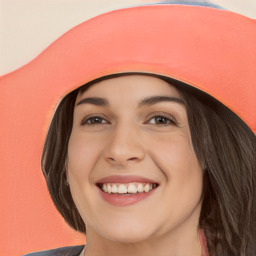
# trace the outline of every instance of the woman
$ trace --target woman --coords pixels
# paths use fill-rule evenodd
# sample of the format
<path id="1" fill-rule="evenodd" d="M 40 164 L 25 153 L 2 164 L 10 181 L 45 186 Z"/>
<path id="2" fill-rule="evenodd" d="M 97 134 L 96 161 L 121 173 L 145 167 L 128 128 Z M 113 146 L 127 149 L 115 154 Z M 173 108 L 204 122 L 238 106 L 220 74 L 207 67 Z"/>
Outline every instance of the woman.
<path id="1" fill-rule="evenodd" d="M 51 83 L 61 96 L 69 92 L 57 107 L 48 132 L 42 158 L 42 167 L 51 196 L 58 210 L 71 227 L 87 234 L 87 245 L 57 249 L 31 255 L 77 255 L 81 256 L 100 255 L 210 255 L 231 255 L 244 256 L 255 255 L 255 177 L 255 113 L 249 108 L 254 107 L 255 80 L 255 37 L 254 33 L 255 23 L 244 17 L 213 7 L 191 6 L 183 4 L 165 5 L 153 5 L 123 9 L 102 15 L 80 25 L 66 34 L 52 45 L 41 59 L 55 53 L 55 63 L 49 63 L 48 72 L 56 72 Z M 61 63 L 61 59 L 68 60 L 59 68 L 56 64 Z"/>

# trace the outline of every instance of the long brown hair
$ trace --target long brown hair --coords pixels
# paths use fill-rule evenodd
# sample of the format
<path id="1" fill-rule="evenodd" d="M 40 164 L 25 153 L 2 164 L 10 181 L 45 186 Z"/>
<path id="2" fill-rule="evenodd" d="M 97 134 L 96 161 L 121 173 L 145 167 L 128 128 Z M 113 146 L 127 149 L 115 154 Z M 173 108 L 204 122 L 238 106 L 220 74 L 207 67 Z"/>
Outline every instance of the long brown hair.
<path id="1" fill-rule="evenodd" d="M 241 119 L 223 105 L 204 93 L 198 91 L 189 87 L 181 91 L 187 105 L 187 110 L 193 144 L 195 150 L 198 158 L 205 167 L 203 193 L 203 202 L 199 224 L 205 231 L 210 256 L 229 256 L 233 255 L 240 256 L 248 256 L 256 255 L 256 251 L 255 247 L 256 241 L 256 159 L 256 138 L 252 131 L 243 123 Z"/>
<path id="2" fill-rule="evenodd" d="M 256 250 L 256 164 L 255 160 L 256 150 L 256 137 L 244 122 L 230 110 L 209 95 L 176 80 L 158 75 L 146 74 L 165 80 L 177 88 L 185 101 L 194 149 L 199 160 L 205 168 L 204 173 L 203 200 L 199 226 L 204 229 L 210 256 L 256 256 Z M 86 227 L 73 201 L 66 179 L 65 164 L 69 139 L 72 129 L 74 104 L 78 93 L 99 81 L 123 75 L 142 74 L 138 73 L 124 73 L 104 77 L 95 80 L 81 87 L 67 95 L 60 103 L 53 117 L 45 142 L 42 158 L 42 169 L 45 176 L 50 194 L 58 210 L 70 226 L 76 230 L 85 233 Z"/>

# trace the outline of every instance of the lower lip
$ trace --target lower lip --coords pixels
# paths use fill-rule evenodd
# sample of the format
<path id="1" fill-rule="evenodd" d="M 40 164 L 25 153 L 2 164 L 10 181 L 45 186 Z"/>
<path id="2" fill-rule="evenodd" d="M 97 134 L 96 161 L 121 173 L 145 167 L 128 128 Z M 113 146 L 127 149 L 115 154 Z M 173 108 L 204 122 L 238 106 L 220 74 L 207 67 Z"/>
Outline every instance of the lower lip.
<path id="1" fill-rule="evenodd" d="M 134 204 L 143 200 L 147 198 L 153 194 L 156 189 L 156 188 L 148 192 L 134 194 L 124 195 L 108 193 L 104 192 L 98 187 L 97 188 L 99 189 L 101 197 L 107 202 L 115 206 L 128 206 Z"/>

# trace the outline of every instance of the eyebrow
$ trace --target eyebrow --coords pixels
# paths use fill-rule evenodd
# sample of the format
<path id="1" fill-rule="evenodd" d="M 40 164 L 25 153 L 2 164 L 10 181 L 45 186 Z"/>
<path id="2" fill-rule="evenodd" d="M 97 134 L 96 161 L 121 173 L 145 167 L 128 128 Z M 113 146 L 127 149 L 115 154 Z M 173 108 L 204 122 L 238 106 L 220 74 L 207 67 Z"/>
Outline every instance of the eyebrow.
<path id="1" fill-rule="evenodd" d="M 148 106 L 156 104 L 162 102 L 173 102 L 185 105 L 185 102 L 181 99 L 176 97 L 162 96 L 150 96 L 152 97 L 148 97 L 139 102 L 138 107 L 139 108 L 144 106 Z M 76 104 L 77 106 L 83 104 L 90 104 L 98 106 L 110 106 L 109 101 L 103 98 L 93 97 L 88 97 L 90 98 L 85 98 L 80 101 Z"/>
<path id="2" fill-rule="evenodd" d="M 178 103 L 184 105 L 185 105 L 185 102 L 181 99 L 176 97 L 162 96 L 151 96 L 153 97 L 148 97 L 142 100 L 138 105 L 138 107 L 140 107 L 152 105 L 162 102 L 173 102 Z"/>
<path id="3" fill-rule="evenodd" d="M 98 106 L 108 106 L 110 105 L 108 101 L 106 99 L 95 97 L 91 97 L 89 98 L 85 98 L 80 101 L 76 104 L 77 106 L 83 104 L 92 104 Z"/>

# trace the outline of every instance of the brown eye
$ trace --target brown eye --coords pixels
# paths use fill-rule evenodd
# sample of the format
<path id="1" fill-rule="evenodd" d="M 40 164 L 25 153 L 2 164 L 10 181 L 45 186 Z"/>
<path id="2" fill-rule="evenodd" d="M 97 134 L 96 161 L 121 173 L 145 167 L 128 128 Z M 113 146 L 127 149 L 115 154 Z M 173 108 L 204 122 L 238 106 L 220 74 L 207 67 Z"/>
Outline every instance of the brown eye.
<path id="1" fill-rule="evenodd" d="M 87 118 L 82 121 L 81 125 L 94 125 L 107 124 L 107 121 L 103 118 L 98 116 L 95 116 Z"/>
<path id="2" fill-rule="evenodd" d="M 156 115 L 158 116 L 155 116 L 149 119 L 148 123 L 152 124 L 161 125 L 159 126 L 164 125 L 169 125 L 176 124 L 175 120 L 172 119 L 172 118 L 160 115 Z"/>

